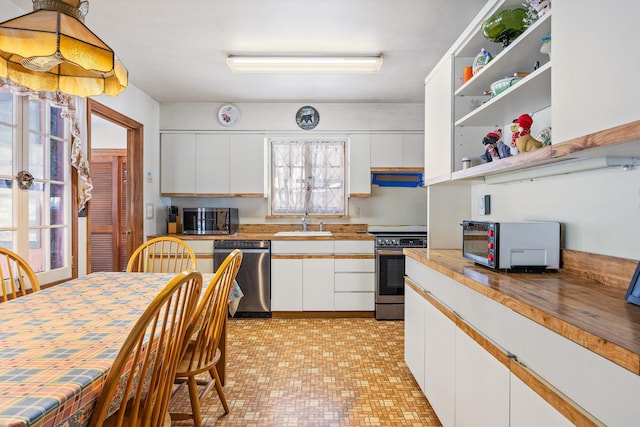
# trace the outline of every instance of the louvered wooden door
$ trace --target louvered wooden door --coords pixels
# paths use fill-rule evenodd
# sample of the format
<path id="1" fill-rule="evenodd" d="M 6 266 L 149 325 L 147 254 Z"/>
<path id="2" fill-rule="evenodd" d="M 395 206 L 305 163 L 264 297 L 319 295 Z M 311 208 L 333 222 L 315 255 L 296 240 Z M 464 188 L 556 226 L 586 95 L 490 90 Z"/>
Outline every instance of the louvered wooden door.
<path id="1" fill-rule="evenodd" d="M 103 271 L 121 271 L 125 268 L 128 259 L 127 250 L 127 230 L 126 199 L 127 161 L 126 150 L 92 150 L 90 166 L 93 186 L 92 195 L 89 205 L 89 223 L 90 241 L 89 268 L 90 272 Z"/>

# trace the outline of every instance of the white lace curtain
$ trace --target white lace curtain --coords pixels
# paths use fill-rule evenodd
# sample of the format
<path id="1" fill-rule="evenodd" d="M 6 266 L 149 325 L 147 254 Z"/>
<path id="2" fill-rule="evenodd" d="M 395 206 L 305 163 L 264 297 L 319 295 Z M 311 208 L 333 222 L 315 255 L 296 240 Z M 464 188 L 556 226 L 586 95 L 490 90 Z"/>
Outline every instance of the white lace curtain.
<path id="1" fill-rule="evenodd" d="M 70 163 L 77 171 L 80 180 L 78 186 L 78 210 L 82 211 L 91 197 L 92 183 L 89 168 L 89 164 L 84 154 L 82 147 L 82 141 L 80 137 L 80 126 L 72 96 L 58 92 L 54 93 L 46 92 L 36 92 L 21 86 L 16 85 L 9 81 L 5 80 L 0 80 L 0 87 L 5 86 L 9 87 L 14 94 L 25 96 L 29 96 L 30 98 L 48 102 L 61 109 L 61 116 L 70 123 L 71 136 L 72 144 L 70 152 Z"/>
<path id="2" fill-rule="evenodd" d="M 345 140 L 304 140 L 271 140 L 271 188 L 271 210 L 273 215 L 292 214 L 328 214 L 341 215 L 345 213 Z"/>

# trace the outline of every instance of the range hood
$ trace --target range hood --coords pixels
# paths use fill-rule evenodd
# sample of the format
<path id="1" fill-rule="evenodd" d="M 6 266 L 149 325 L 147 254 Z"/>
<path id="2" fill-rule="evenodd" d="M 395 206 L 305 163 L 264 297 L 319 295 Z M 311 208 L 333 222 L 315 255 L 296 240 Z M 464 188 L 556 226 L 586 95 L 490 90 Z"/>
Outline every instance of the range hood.
<path id="1" fill-rule="evenodd" d="M 372 172 L 372 184 L 382 187 L 422 187 L 424 183 L 424 174 L 421 172 Z"/>

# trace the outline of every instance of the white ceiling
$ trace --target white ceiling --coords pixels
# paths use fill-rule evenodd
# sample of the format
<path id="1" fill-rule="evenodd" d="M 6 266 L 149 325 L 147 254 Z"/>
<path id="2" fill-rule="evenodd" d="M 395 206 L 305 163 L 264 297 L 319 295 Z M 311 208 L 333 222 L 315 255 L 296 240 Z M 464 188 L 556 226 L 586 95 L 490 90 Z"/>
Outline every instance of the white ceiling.
<path id="1" fill-rule="evenodd" d="M 311 1 L 291 0 L 192 0 L 183 2 L 162 0 L 91 0 L 85 24 L 116 52 L 129 71 L 130 82 L 160 102 L 422 102 L 424 78 L 487 1 L 483 0 L 326 0 Z M 384 54 L 384 64 L 380 73 L 371 75 L 292 75 L 234 74 L 225 65 L 227 54 Z M 9 0 L 27 12 L 32 11 L 32 2 L 28 0 Z"/>

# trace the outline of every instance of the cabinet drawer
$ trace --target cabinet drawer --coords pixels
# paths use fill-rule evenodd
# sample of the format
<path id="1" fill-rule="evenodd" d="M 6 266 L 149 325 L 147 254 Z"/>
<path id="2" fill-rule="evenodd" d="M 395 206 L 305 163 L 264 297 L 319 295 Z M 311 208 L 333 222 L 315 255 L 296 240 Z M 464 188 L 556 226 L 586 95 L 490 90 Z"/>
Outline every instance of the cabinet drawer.
<path id="1" fill-rule="evenodd" d="M 375 273 L 335 273 L 335 292 L 373 292 L 375 289 Z"/>
<path id="2" fill-rule="evenodd" d="M 335 240 L 335 254 L 374 254 L 374 240 Z"/>
<path id="3" fill-rule="evenodd" d="M 334 254 L 334 240 L 302 240 L 292 241 L 286 240 L 288 241 L 272 241 L 271 246 L 271 250 L 272 254 Z"/>
<path id="4" fill-rule="evenodd" d="M 372 311 L 375 309 L 374 294 L 373 292 L 346 292 L 344 293 L 336 293 L 335 298 L 335 311 Z"/>
<path id="5" fill-rule="evenodd" d="M 335 272 L 368 272 L 375 273 L 375 259 L 343 259 L 335 258 Z"/>
<path id="6" fill-rule="evenodd" d="M 457 311 L 456 300 L 456 289 L 460 286 L 458 282 L 438 272 L 411 258 L 406 257 L 405 274 L 413 281 L 421 286 L 422 288 L 431 293 L 440 301 L 453 311 Z"/>
<path id="7" fill-rule="evenodd" d="M 213 256 L 213 246 L 214 240 L 184 240 L 191 248 L 196 254 L 208 254 Z"/>
<path id="8" fill-rule="evenodd" d="M 212 256 L 206 257 L 201 257 L 197 256 L 196 263 L 197 261 L 197 269 L 200 273 L 205 274 L 214 273 L 214 261 Z"/>

